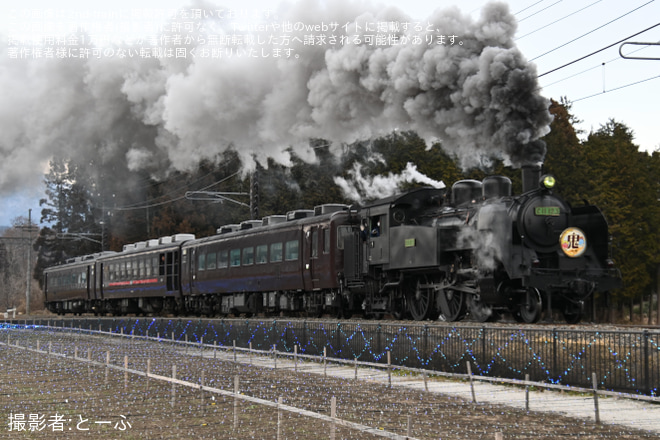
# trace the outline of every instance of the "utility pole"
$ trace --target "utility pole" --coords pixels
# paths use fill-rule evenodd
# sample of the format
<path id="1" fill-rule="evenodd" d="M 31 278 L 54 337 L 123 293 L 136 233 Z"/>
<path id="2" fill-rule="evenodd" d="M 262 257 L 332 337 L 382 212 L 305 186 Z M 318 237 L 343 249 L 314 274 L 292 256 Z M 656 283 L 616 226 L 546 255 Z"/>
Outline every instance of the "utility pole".
<path id="1" fill-rule="evenodd" d="M 660 263 L 658 264 L 657 275 L 657 284 L 656 288 L 657 306 L 656 321 L 656 325 L 660 325 Z"/>
<path id="2" fill-rule="evenodd" d="M 30 307 L 31 285 L 31 254 L 32 242 L 31 233 L 32 229 L 31 218 L 31 213 L 32 209 L 29 209 L 28 216 L 28 241 L 27 258 L 26 281 L 27 285 L 26 290 L 26 315 L 30 315 Z"/>
<path id="3" fill-rule="evenodd" d="M 258 169 L 255 164 L 255 169 L 251 172 L 250 177 L 250 215 L 252 220 L 259 219 L 259 178 Z"/>

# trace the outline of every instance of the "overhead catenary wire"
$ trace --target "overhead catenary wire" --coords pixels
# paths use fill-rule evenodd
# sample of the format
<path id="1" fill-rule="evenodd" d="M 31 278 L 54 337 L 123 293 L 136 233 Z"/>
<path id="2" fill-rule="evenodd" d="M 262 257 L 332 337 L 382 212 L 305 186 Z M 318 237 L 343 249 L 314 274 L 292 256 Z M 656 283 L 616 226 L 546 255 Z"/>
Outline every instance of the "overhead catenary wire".
<path id="1" fill-rule="evenodd" d="M 660 78 L 660 74 L 652 77 L 637 81 L 621 86 L 611 89 L 607 90 L 580 98 L 579 99 L 571 100 L 571 102 L 577 102 L 581 101 L 601 95 L 607 93 L 623 89 L 632 86 L 653 80 L 654 79 Z"/>
<path id="2" fill-rule="evenodd" d="M 533 61 L 553 52 L 570 44 L 586 36 L 591 34 L 596 31 L 601 29 L 640 9 L 654 2 L 656 0 L 651 0 L 646 3 L 633 9 L 618 17 L 579 36 L 550 50 L 531 59 L 530 61 Z"/>
<path id="3" fill-rule="evenodd" d="M 636 33 L 615 42 L 609 45 L 588 54 L 574 60 L 556 68 L 550 70 L 539 75 L 538 74 L 538 79 L 546 75 L 554 72 L 578 62 L 583 60 L 594 55 L 632 38 L 650 30 L 656 27 L 660 26 L 660 22 L 656 24 Z"/>
<path id="4" fill-rule="evenodd" d="M 583 11 L 596 4 L 601 2 L 603 0 L 596 0 L 596 1 L 582 8 L 560 18 L 554 21 L 534 30 L 523 35 L 515 39 L 516 41 L 526 37 L 546 28 L 557 23 L 578 13 Z M 521 19 L 521 21 L 525 19 Z M 528 18 L 530 17 L 525 17 Z"/>
<path id="5" fill-rule="evenodd" d="M 593 66 L 586 69 L 563 78 L 550 83 L 544 85 L 538 88 L 537 90 L 554 85 L 573 78 L 581 75 L 608 64 L 623 60 L 619 55 L 615 57 L 610 59 L 606 61 Z M 630 52 L 628 53 L 633 54 L 646 49 L 648 47 L 642 47 Z M 659 39 L 656 43 L 660 43 Z"/>
<path id="6" fill-rule="evenodd" d="M 110 208 L 110 210 L 117 211 L 126 211 L 150 208 L 160 206 L 182 200 L 186 198 L 185 194 L 165 201 L 153 203 L 145 205 L 120 207 L 114 208 Z M 232 174 L 223 179 L 222 179 L 202 188 L 197 191 L 204 191 L 225 181 L 240 174 L 240 171 Z"/>
<path id="7" fill-rule="evenodd" d="M 532 14 L 518 20 L 518 22 L 521 22 L 551 8 L 552 7 L 562 2 L 564 0 L 559 0 L 554 3 L 533 13 Z"/>

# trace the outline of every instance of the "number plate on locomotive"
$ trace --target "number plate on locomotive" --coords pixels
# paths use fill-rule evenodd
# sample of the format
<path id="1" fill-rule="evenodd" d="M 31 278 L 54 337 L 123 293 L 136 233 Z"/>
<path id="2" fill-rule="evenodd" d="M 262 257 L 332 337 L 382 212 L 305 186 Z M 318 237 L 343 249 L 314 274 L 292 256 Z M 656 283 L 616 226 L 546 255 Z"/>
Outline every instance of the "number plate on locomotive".
<path id="1" fill-rule="evenodd" d="M 542 207 L 535 207 L 535 215 L 540 216 L 559 216 L 560 214 L 560 208 L 558 207 L 546 207 L 540 206 Z"/>

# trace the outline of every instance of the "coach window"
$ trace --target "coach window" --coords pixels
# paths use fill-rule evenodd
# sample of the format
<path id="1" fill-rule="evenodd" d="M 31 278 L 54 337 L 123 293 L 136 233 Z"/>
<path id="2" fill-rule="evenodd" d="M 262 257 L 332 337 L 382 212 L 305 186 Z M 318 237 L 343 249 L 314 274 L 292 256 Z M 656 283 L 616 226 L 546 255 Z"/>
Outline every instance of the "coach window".
<path id="1" fill-rule="evenodd" d="M 254 247 L 248 247 L 243 249 L 243 265 L 252 265 L 254 262 Z"/>
<path id="2" fill-rule="evenodd" d="M 206 266 L 206 254 L 202 253 L 201 252 L 198 256 L 198 270 L 201 271 L 205 270 Z"/>
<path id="3" fill-rule="evenodd" d="M 152 273 L 152 268 L 151 263 L 152 259 L 149 257 L 147 257 L 145 261 L 145 274 L 147 277 L 151 277 Z"/>
<path id="4" fill-rule="evenodd" d="M 270 262 L 281 262 L 282 260 L 283 255 L 282 251 L 283 247 L 281 242 L 277 242 L 279 243 L 272 243 L 270 246 Z"/>
<path id="5" fill-rule="evenodd" d="M 256 248 L 256 263 L 258 264 L 262 264 L 267 263 L 267 258 L 268 246 L 264 244 L 262 245 L 258 245 Z"/>
<path id="6" fill-rule="evenodd" d="M 287 261 L 291 261 L 298 260 L 299 250 L 299 241 L 297 240 L 293 240 L 291 241 L 287 241 L 285 247 L 285 258 Z"/>
<path id="7" fill-rule="evenodd" d="M 217 267 L 220 268 L 227 268 L 228 266 L 228 251 L 226 250 L 222 250 L 217 253 L 217 262 L 218 260 Z"/>
<path id="8" fill-rule="evenodd" d="M 138 269 L 139 277 L 141 278 L 145 276 L 146 276 L 145 263 L 144 258 L 140 259 L 138 265 L 139 263 Z"/>
<path id="9" fill-rule="evenodd" d="M 127 261 L 126 264 L 126 269 L 125 271 L 126 275 L 126 279 L 130 279 L 133 275 L 133 265 L 132 261 Z"/>
<path id="10" fill-rule="evenodd" d="M 127 270 L 125 261 L 121 261 L 123 262 L 120 262 L 120 279 L 124 279 L 127 277 L 126 274 L 126 270 Z"/>
<path id="11" fill-rule="evenodd" d="M 241 261 L 240 257 L 241 253 L 240 249 L 232 249 L 230 252 L 230 263 L 232 267 L 235 267 L 240 266 L 240 261 Z"/>
<path id="12" fill-rule="evenodd" d="M 352 230 L 351 226 L 341 226 L 337 228 L 337 248 L 340 249 L 344 249 L 344 242 L 345 238 L 351 235 L 352 235 Z"/>
<path id="13" fill-rule="evenodd" d="M 323 228 L 323 253 L 327 255 L 330 251 L 330 230 L 329 228 L 325 228 L 324 230 Z"/>
<path id="14" fill-rule="evenodd" d="M 207 257 L 206 266 L 207 270 L 211 270 L 216 269 L 216 259 L 217 257 L 215 252 L 208 252 Z"/>

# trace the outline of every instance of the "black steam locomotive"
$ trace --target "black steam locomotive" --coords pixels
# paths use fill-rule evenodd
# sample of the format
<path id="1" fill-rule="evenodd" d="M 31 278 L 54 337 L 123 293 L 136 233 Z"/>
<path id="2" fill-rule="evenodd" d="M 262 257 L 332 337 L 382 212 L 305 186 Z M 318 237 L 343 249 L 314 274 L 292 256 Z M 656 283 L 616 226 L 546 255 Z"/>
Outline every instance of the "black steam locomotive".
<path id="1" fill-rule="evenodd" d="M 123 252 L 98 254 L 75 258 L 45 271 L 46 307 L 54 313 L 241 315 L 265 314 L 319 316 L 325 313 L 345 318 L 357 313 L 371 319 L 391 315 L 396 318 L 461 320 L 468 315 L 478 321 L 496 320 L 504 312 L 511 313 L 517 321 L 531 323 L 538 321 L 544 311 L 560 310 L 568 323 L 580 321 L 585 300 L 595 291 L 605 291 L 621 286 L 620 274 L 609 257 L 608 225 L 599 209 L 591 205 L 572 207 L 552 192 L 554 177 L 541 175 L 539 166 L 523 169 L 523 194 L 513 197 L 511 180 L 502 176 L 456 182 L 451 189 L 422 188 L 377 201 L 366 206 L 326 205 L 220 228 L 214 236 L 198 239 L 186 233 L 125 246 Z"/>

